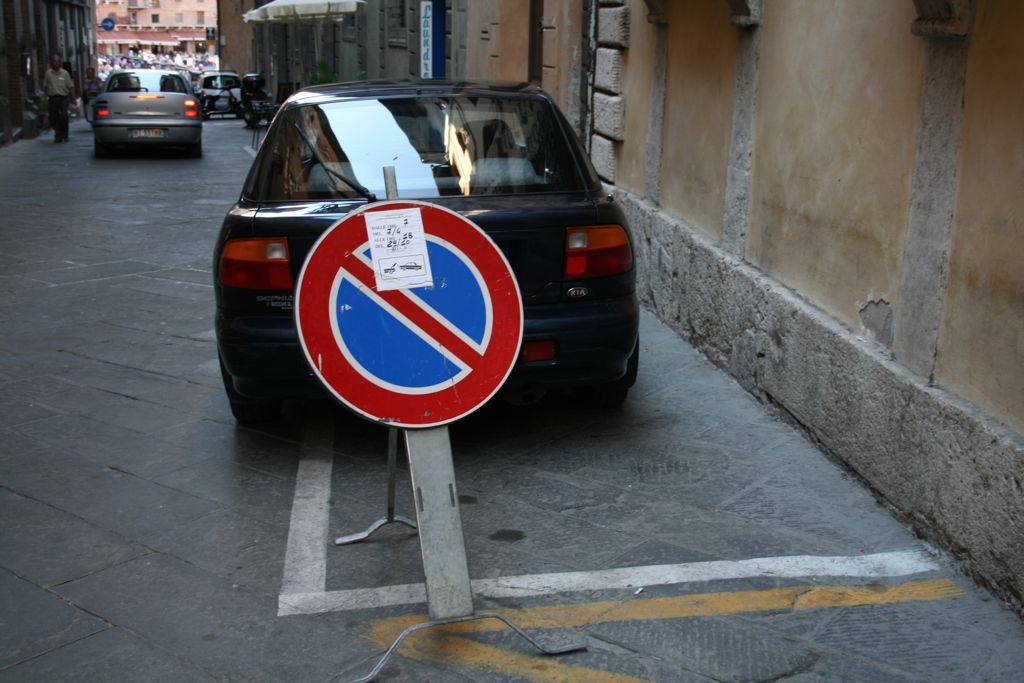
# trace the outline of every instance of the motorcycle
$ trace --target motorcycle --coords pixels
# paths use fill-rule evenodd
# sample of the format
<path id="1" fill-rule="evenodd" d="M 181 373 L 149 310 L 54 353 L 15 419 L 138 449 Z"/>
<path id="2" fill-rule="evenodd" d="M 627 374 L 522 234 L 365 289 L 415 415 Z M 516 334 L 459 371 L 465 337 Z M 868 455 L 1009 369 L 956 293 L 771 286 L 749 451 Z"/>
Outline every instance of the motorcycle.
<path id="1" fill-rule="evenodd" d="M 276 112 L 278 107 L 271 99 L 265 88 L 265 79 L 261 74 L 253 73 L 246 73 L 241 80 L 241 95 L 240 107 L 241 115 L 247 128 L 255 128 L 263 124 L 268 124 Z"/>

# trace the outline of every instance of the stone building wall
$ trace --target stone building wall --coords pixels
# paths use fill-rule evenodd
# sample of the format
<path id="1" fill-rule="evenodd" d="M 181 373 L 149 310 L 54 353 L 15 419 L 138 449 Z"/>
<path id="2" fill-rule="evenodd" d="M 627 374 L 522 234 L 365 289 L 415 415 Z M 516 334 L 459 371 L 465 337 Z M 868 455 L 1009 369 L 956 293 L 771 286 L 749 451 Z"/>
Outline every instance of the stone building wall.
<path id="1" fill-rule="evenodd" d="M 591 155 L 599 172 L 630 216 L 636 244 L 639 281 L 646 304 L 753 393 L 796 423 L 827 452 L 848 466 L 924 536 L 948 549 L 976 577 L 1019 606 L 1024 590 L 1024 288 L 1024 208 L 1022 148 L 1024 49 L 1014 35 L 1024 12 L 1014 0 L 832 0 L 826 3 L 785 0 L 598 0 Z"/>
<path id="2" fill-rule="evenodd" d="M 242 73 L 256 70 L 256 55 L 254 25 L 243 21 L 242 15 L 263 3 L 258 0 L 217 0 L 216 6 L 217 36 L 218 51 L 221 69 Z"/>
<path id="3" fill-rule="evenodd" d="M 49 55 L 58 51 L 70 65 L 77 92 L 81 92 L 85 69 L 95 62 L 95 33 L 94 28 L 95 6 L 93 0 L 0 0 L 0 71 L 0 92 L 7 100 L 7 104 L 0 107 L 0 128 L 4 145 L 19 138 L 36 137 L 45 123 L 43 115 L 45 108 L 41 92 L 42 78 L 49 65 Z"/>
<path id="4" fill-rule="evenodd" d="M 418 0 L 368 0 L 355 12 L 346 14 L 337 21 L 326 21 L 314 24 L 261 24 L 253 27 L 252 58 L 256 70 L 265 73 L 273 93 L 281 83 L 308 85 L 318 76 L 334 82 L 382 79 L 396 80 L 418 78 L 420 73 L 420 29 Z M 467 14 L 475 4 L 464 0 L 445 0 L 445 73 L 452 78 L 464 78 L 466 73 L 467 49 L 466 42 Z M 246 56 L 232 52 L 228 55 L 234 61 L 242 62 Z M 222 27 L 227 19 L 221 16 Z"/>

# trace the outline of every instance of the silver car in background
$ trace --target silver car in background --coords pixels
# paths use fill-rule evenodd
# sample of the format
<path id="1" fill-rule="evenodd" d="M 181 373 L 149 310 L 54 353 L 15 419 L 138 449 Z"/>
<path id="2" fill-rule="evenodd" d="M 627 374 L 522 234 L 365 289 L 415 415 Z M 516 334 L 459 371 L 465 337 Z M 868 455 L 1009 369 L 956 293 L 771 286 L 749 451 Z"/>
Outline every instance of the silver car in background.
<path id="1" fill-rule="evenodd" d="M 186 75 L 170 70 L 126 70 L 113 72 L 107 79 L 101 92 L 90 104 L 93 110 L 93 124 L 95 157 L 105 157 L 114 145 L 135 146 L 171 145 L 185 147 L 190 157 L 202 156 L 202 117 L 199 102 Z"/>

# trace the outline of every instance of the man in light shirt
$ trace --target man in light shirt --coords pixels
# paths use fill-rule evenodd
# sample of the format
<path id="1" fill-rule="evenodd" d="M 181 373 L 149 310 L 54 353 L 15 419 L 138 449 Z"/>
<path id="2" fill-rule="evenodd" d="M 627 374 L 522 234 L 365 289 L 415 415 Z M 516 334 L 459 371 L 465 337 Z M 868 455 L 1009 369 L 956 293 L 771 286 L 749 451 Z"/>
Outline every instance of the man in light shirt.
<path id="1" fill-rule="evenodd" d="M 55 135 L 54 142 L 66 142 L 68 138 L 68 103 L 74 92 L 74 85 L 70 74 L 61 66 L 61 56 L 55 53 L 51 57 L 50 63 L 52 67 L 45 73 L 44 82 L 44 91 L 48 98 L 48 106 L 50 119 Z"/>

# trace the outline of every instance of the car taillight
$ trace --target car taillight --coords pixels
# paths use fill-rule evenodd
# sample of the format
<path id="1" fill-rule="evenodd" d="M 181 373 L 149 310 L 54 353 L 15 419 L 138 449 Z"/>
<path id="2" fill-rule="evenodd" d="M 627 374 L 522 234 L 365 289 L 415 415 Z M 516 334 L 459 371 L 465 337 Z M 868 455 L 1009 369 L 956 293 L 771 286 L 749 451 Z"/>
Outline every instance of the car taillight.
<path id="1" fill-rule="evenodd" d="M 193 107 L 197 105 L 197 101 L 193 99 L 186 99 L 183 104 L 187 107 Z"/>
<path id="2" fill-rule="evenodd" d="M 271 290 L 291 290 L 293 283 L 288 245 L 286 238 L 276 238 L 252 238 L 229 240 L 225 245 L 220 258 L 219 269 L 219 280 L 224 286 L 248 289 Z"/>
<path id="3" fill-rule="evenodd" d="M 186 108 L 185 112 L 185 116 L 191 118 L 195 118 L 199 116 L 198 110 L 196 109 L 197 105 L 197 101 L 195 99 L 187 98 L 183 103 Z"/>
<path id="4" fill-rule="evenodd" d="M 577 227 L 568 228 L 566 236 L 566 254 L 564 275 L 567 280 L 614 275 L 627 272 L 632 268 L 633 258 L 628 236 L 623 228 L 617 225 L 605 225 L 603 226 Z"/>
<path id="5" fill-rule="evenodd" d="M 110 113 L 109 109 L 98 109 L 95 113 L 97 117 L 109 117 Z"/>
<path id="6" fill-rule="evenodd" d="M 198 117 L 198 113 L 196 110 L 192 109 L 193 110 L 186 110 L 185 112 L 185 116 L 188 117 Z"/>

